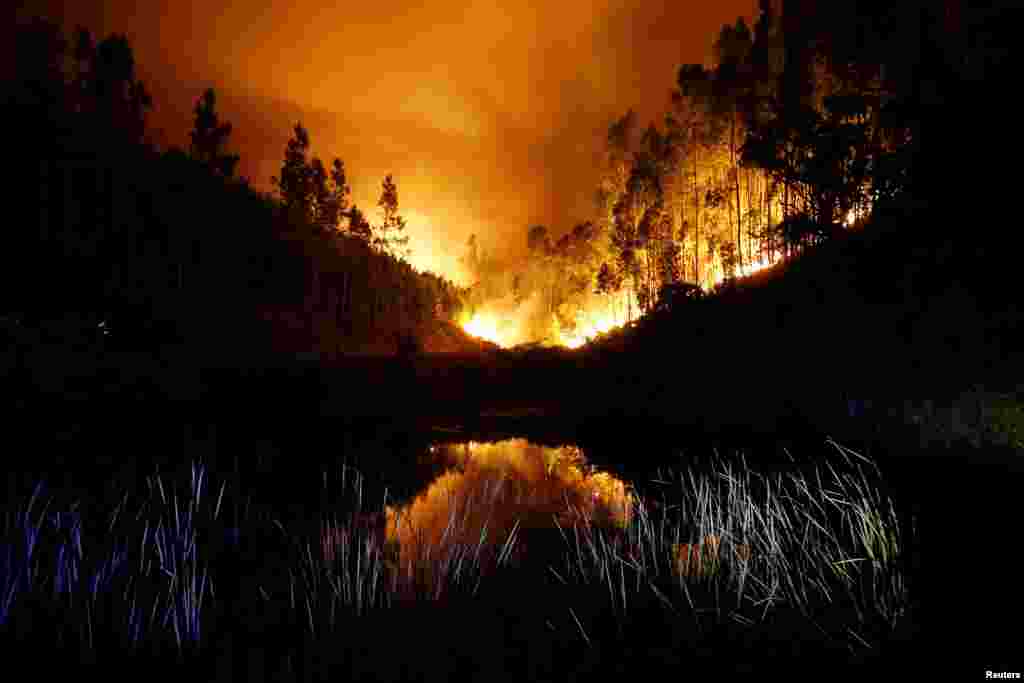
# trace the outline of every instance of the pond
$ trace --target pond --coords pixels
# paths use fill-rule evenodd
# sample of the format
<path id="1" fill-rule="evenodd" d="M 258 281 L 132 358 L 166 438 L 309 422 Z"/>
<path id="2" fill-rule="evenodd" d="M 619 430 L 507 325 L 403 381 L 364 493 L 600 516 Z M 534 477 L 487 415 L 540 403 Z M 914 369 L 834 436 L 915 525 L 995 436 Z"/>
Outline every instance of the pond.
<path id="1" fill-rule="evenodd" d="M 753 667 L 775 660 L 778 642 L 801 641 L 803 655 L 871 659 L 880 644 L 902 639 L 917 619 L 908 559 L 915 549 L 913 517 L 874 461 L 832 442 L 800 461 L 775 448 L 770 455 L 694 448 L 692 456 L 637 426 L 600 437 L 575 430 L 522 433 L 474 428 L 316 422 L 303 426 L 245 423 L 188 426 L 183 436 L 155 442 L 145 458 L 128 457 L 131 432 L 153 433 L 142 421 L 114 431 L 99 423 L 77 425 L 45 450 L 64 454 L 48 464 L 38 457 L 9 472 L 0 541 L 6 548 L 0 578 L 7 600 L 0 615 L 0 630 L 69 643 L 100 658 L 126 650 L 157 656 L 255 657 L 265 670 L 311 664 L 332 672 L 372 671 L 385 678 L 407 678 L 416 669 L 443 678 L 451 672 L 442 651 L 496 677 L 558 678 L 582 664 L 569 654 L 585 647 L 597 668 L 657 645 L 665 666 L 683 666 L 687 653 L 706 650 Z M 396 653 L 386 643 L 421 643 Z M 444 614 L 444 631 L 429 626 Z"/>
<path id="2" fill-rule="evenodd" d="M 532 532 L 558 527 L 570 529 L 581 523 L 623 529 L 630 523 L 633 512 L 633 500 L 624 482 L 588 463 L 581 449 L 575 446 L 546 447 L 521 439 L 504 439 L 493 443 L 470 441 L 459 444 L 430 444 L 429 453 L 446 468 L 409 501 L 385 508 L 387 539 L 400 545 L 402 564 L 407 565 L 429 552 L 449 553 L 452 546 L 492 545 L 501 544 L 520 558 Z"/>

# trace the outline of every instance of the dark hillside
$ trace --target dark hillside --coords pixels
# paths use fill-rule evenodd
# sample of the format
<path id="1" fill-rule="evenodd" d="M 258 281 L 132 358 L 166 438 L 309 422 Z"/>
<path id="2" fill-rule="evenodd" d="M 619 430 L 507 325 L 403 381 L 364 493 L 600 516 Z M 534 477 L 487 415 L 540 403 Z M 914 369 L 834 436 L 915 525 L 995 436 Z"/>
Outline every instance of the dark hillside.
<path id="1" fill-rule="evenodd" d="M 150 354 L 198 366 L 231 363 L 283 353 L 328 357 L 343 353 L 472 349 L 477 343 L 452 330 L 451 322 L 461 306 L 459 289 L 439 275 L 418 273 L 407 264 L 370 246 L 368 234 L 353 234 L 344 224 L 325 230 L 320 218 L 286 210 L 280 199 L 257 191 L 233 173 L 237 159 L 218 149 L 231 126 L 211 148 L 160 151 L 150 144 L 146 118 L 154 100 L 136 75 L 131 46 L 119 35 L 94 43 L 87 33 L 64 37 L 56 27 L 38 19 L 19 27 L 15 48 L 16 70 L 3 85 L 3 95 L 19 133 L 11 142 L 10 155 L 22 161 L 8 191 L 18 204 L 7 250 L 3 252 L 0 309 L 13 363 L 20 366 L 40 343 L 55 354 Z M 214 113 L 210 130 L 220 130 Z"/>
<path id="2" fill-rule="evenodd" d="M 904 216 L 890 215 L 846 234 L 790 262 L 646 318 L 632 328 L 609 335 L 586 352 L 586 362 L 604 370 L 580 399 L 588 412 L 601 413 L 604 399 L 626 393 L 629 399 L 604 406 L 612 414 L 624 408 L 630 415 L 659 416 L 674 423 L 759 425 L 767 431 L 790 419 L 827 424 L 858 408 L 851 401 L 872 400 L 890 407 L 908 421 L 915 410 L 903 404 L 935 401 L 949 405 L 978 386 L 1002 394 L 1020 392 L 1024 344 L 1021 307 L 1012 280 L 1012 257 L 990 245 L 975 243 L 949 230 L 914 224 Z"/>

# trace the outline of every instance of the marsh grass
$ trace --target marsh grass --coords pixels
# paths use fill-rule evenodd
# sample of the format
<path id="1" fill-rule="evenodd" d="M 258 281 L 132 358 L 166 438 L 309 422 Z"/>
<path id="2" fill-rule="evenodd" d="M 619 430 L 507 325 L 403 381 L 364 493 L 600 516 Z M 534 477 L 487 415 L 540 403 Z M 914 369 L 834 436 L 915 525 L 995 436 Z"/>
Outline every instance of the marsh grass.
<path id="1" fill-rule="evenodd" d="M 656 480 L 663 499 L 660 505 L 638 495 L 634 504 L 636 514 L 623 535 L 586 522 L 565 535 L 568 547 L 559 575 L 565 582 L 604 588 L 605 601 L 623 625 L 634 608 L 655 603 L 701 630 L 712 624 L 732 623 L 748 627 L 769 623 L 780 614 L 799 615 L 825 638 L 855 649 L 872 647 L 893 632 L 910 605 L 905 566 L 907 521 L 899 516 L 892 498 L 887 495 L 877 466 L 853 451 L 829 441 L 832 458 L 770 474 L 759 473 L 742 459 L 719 458 L 703 469 L 690 468 Z"/>
<path id="2" fill-rule="evenodd" d="M 449 509 L 445 525 L 438 535 L 430 530 L 415 528 L 401 512 L 388 513 L 386 502 L 383 510 L 366 511 L 363 500 L 363 478 L 358 471 L 344 465 L 338 488 L 331 488 L 338 509 L 323 514 L 319 522 L 318 539 L 296 537 L 289 577 L 289 608 L 302 613 L 304 626 L 311 634 L 336 629 L 347 618 L 414 602 L 442 602 L 460 596 L 475 596 L 484 576 L 494 569 L 508 564 L 515 550 L 518 524 L 495 544 L 486 517 L 498 487 L 485 488 L 476 495 L 460 497 Z"/>
<path id="3" fill-rule="evenodd" d="M 142 499 L 133 502 L 126 491 L 103 519 L 85 517 L 78 501 L 62 502 L 46 494 L 46 484 L 41 480 L 26 501 L 9 501 L 0 533 L 0 582 L 3 592 L 0 628 L 19 637 L 52 637 L 59 645 L 90 654 L 103 649 L 131 652 L 170 650 L 180 654 L 197 648 L 203 636 L 204 603 L 215 595 L 198 532 L 217 520 L 224 491 L 223 485 L 212 501 L 205 496 L 207 469 L 201 464 L 193 464 L 189 481 L 181 491 L 167 487 L 159 474 L 147 479 L 148 490 Z"/>
<path id="4" fill-rule="evenodd" d="M 282 677 L 316 679 L 329 673 L 362 676 L 456 675 L 456 668 L 436 648 L 455 648 L 469 670 L 515 671 L 531 677 L 559 676 L 588 662 L 598 669 L 630 652 L 660 651 L 666 667 L 711 648 L 717 658 L 743 647 L 764 648 L 765 635 L 821 641 L 849 652 L 871 651 L 890 636 L 911 606 L 905 562 L 911 528 L 897 510 L 874 463 L 831 441 L 826 459 L 764 474 L 738 456 L 658 476 L 645 491 L 630 490 L 630 515 L 609 515 L 568 496 L 542 529 L 535 518 L 507 519 L 509 497 L 526 505 L 529 492 L 498 483 L 476 486 L 447 506 L 441 524 L 417 530 L 413 519 L 389 508 L 386 491 L 380 508 L 366 504 L 363 475 L 346 465 L 324 473 L 316 513 L 283 520 L 258 506 L 244 517 L 241 546 L 222 514 L 240 500 L 198 462 L 175 478 L 152 474 L 139 497 L 124 492 L 104 517 L 90 517 L 80 505 L 48 496 L 43 482 L 5 508 L 0 535 L 0 634 L 19 638 L 29 633 L 92 657 L 124 658 L 124 652 L 196 662 L 230 631 L 239 652 L 259 652 L 257 668 L 286 667 Z"/>

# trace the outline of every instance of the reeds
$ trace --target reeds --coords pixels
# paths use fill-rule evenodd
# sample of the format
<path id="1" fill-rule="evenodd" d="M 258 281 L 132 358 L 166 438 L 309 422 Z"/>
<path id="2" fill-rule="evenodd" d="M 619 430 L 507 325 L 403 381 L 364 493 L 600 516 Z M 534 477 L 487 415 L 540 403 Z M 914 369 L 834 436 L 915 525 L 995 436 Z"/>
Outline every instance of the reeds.
<path id="1" fill-rule="evenodd" d="M 383 512 L 367 511 L 363 508 L 363 476 L 352 468 L 343 465 L 340 487 L 332 492 L 338 511 L 321 516 L 317 542 L 292 535 L 293 556 L 288 572 L 288 586 L 279 586 L 281 592 L 287 591 L 287 607 L 311 635 L 333 632 L 352 618 L 414 602 L 439 602 L 477 593 L 483 576 L 493 569 L 508 564 L 516 546 L 518 524 L 493 544 L 485 507 L 496 489 L 484 490 L 479 497 L 464 497 L 450 508 L 446 523 L 439 535 L 431 530 L 415 527 L 401 512 L 390 509 L 385 503 Z M 273 600 L 273 591 L 265 593 L 268 600 Z"/>
<path id="2" fill-rule="evenodd" d="M 179 651 L 199 646 L 203 633 L 204 602 L 213 596 L 213 584 L 200 550 L 199 528 L 217 519 L 224 490 L 222 486 L 212 506 L 203 498 L 206 468 L 198 463 L 191 466 L 190 478 L 180 497 L 174 488 L 169 495 L 159 474 L 148 479 L 148 496 L 140 501 L 134 516 L 127 511 L 129 496 L 126 492 L 105 520 L 83 519 L 77 501 L 59 510 L 46 494 L 46 484 L 40 480 L 26 502 L 10 501 L 0 533 L 0 628 L 12 628 L 19 632 L 53 629 L 58 641 L 68 645 L 71 638 L 85 651 L 95 650 L 104 641 L 114 647 L 134 649 L 170 643 Z"/>
<path id="3" fill-rule="evenodd" d="M 709 623 L 740 629 L 770 628 L 774 614 L 799 615 L 827 639 L 844 639 L 853 647 L 871 646 L 895 627 L 909 607 L 906 567 L 908 530 L 874 463 L 831 441 L 827 459 L 764 474 L 741 458 L 722 458 L 657 478 L 650 491 L 628 491 L 628 511 L 608 515 L 590 501 L 565 495 L 561 513 L 544 502 L 553 544 L 535 535 L 538 519 L 517 515 L 531 504 L 529 489 L 501 479 L 463 488 L 428 525 L 386 504 L 377 510 L 365 505 L 363 476 L 344 465 L 336 478 L 324 477 L 318 518 L 272 522 L 285 554 L 255 548 L 266 566 L 244 567 L 255 577 L 237 592 L 247 611 L 265 614 L 260 623 L 275 624 L 304 649 L 335 648 L 369 619 L 388 624 L 416 605 L 490 609 L 505 600 L 537 618 L 533 638 L 568 637 L 597 650 L 608 640 L 605 616 L 612 615 L 617 643 L 641 622 L 706 634 Z M 123 494 L 109 514 L 97 518 L 78 504 L 58 502 L 40 482 L 28 495 L 8 502 L 0 532 L 0 635 L 50 631 L 61 646 L 76 644 L 85 652 L 166 652 L 182 658 L 200 652 L 214 631 L 239 625 L 226 621 L 215 587 L 240 583 L 241 576 L 219 574 L 212 549 L 224 532 L 221 515 L 226 486 L 212 487 L 205 466 L 196 462 L 182 477 L 150 476 L 140 497 Z M 253 534 L 251 516 L 243 535 Z"/>
<path id="4" fill-rule="evenodd" d="M 387 606 L 389 597 L 386 587 L 386 550 L 381 536 L 376 528 L 375 516 L 363 511 L 363 476 L 357 471 L 343 464 L 340 487 L 328 492 L 328 479 L 324 477 L 324 491 L 332 496 L 334 504 L 343 511 L 325 512 L 320 520 L 318 543 L 310 539 L 293 541 L 294 560 L 288 571 L 290 585 L 289 608 L 300 613 L 300 621 L 311 634 L 332 630 L 346 617 L 365 615 L 369 610 Z"/>
<path id="5" fill-rule="evenodd" d="M 904 525 L 891 498 L 885 494 L 880 474 L 874 463 L 831 441 L 832 456 L 812 466 L 768 474 L 760 474 L 743 460 L 717 459 L 707 469 L 690 468 L 674 475 L 674 483 L 661 479 L 663 497 L 674 502 L 658 505 L 638 495 L 634 503 L 635 514 L 624 535 L 587 522 L 576 525 L 565 535 L 570 550 L 558 574 L 565 582 L 604 586 L 608 602 L 621 618 L 633 604 L 651 597 L 673 611 L 750 623 L 765 620 L 774 607 L 795 610 L 819 625 L 852 634 L 857 642 L 865 642 L 862 633 L 894 628 L 909 602 L 904 565 Z M 852 611 L 852 623 L 837 623 Z M 835 616 L 836 624 L 829 623 L 829 612 Z"/>

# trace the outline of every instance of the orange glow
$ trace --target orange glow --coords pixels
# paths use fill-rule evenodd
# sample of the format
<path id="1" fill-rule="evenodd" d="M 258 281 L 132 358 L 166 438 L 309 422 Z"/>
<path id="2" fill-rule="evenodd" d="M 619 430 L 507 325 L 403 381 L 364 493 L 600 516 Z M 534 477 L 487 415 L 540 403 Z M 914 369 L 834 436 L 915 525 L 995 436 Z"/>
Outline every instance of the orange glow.
<path id="1" fill-rule="evenodd" d="M 468 334 L 491 342 L 505 348 L 532 342 L 575 349 L 600 335 L 623 325 L 627 322 L 629 292 L 625 291 L 609 296 L 592 295 L 572 313 L 563 309 L 569 305 L 564 304 L 559 316 L 545 314 L 539 297 L 534 296 L 517 303 L 508 298 L 486 302 L 485 306 L 463 320 L 461 325 Z M 566 326 L 565 320 L 572 320 L 571 326 Z"/>
<path id="2" fill-rule="evenodd" d="M 753 261 L 744 263 L 742 266 L 737 268 L 737 273 L 738 277 L 745 277 L 769 268 L 774 264 L 769 261 L 767 255 Z M 718 272 L 713 283 L 717 284 L 724 280 L 724 274 Z"/>
<path id="3" fill-rule="evenodd" d="M 576 314 L 576 325 L 568 330 L 562 329 L 552 318 L 552 334 L 546 341 L 552 344 L 572 349 L 578 348 L 600 335 L 623 325 L 626 321 L 618 319 L 608 312 L 596 314 L 582 310 Z M 497 344 L 505 349 L 530 340 L 523 338 L 520 324 L 510 317 L 503 318 L 492 312 L 481 312 L 473 315 L 461 325 L 469 335 Z"/>
<path id="4" fill-rule="evenodd" d="M 545 310 L 536 298 L 519 303 L 510 302 L 510 296 L 500 300 L 489 300 L 472 316 L 461 323 L 467 333 L 506 348 L 530 342 L 536 342 L 573 349 L 580 348 L 600 336 L 625 325 L 631 312 L 636 310 L 633 291 L 627 287 L 613 295 L 590 295 L 562 304 L 557 314 L 540 313 Z M 710 290 L 726 280 L 726 265 L 719 250 L 703 251 L 699 285 L 705 290 Z M 766 244 L 755 241 L 746 247 L 754 254 L 759 254 L 758 258 L 745 261 L 736 267 L 736 277 L 743 278 L 770 268 L 782 259 L 781 252 L 765 253 Z M 871 207 L 862 206 L 848 211 L 841 222 L 848 230 L 866 218 Z"/>
<path id="5" fill-rule="evenodd" d="M 580 347 L 599 336 L 624 325 L 627 321 L 627 291 L 607 297 L 596 297 L 590 302 L 590 306 L 582 308 L 575 313 L 575 325 L 569 330 L 558 329 L 555 339 L 559 345 L 574 349 Z"/>
<path id="6" fill-rule="evenodd" d="M 623 327 L 629 320 L 629 313 L 637 308 L 629 300 L 632 295 L 630 290 L 625 289 L 613 295 L 592 295 L 582 303 L 577 303 L 575 312 L 563 310 L 570 305 L 564 304 L 560 316 L 551 315 L 544 324 L 537 325 L 538 301 L 530 300 L 516 305 L 504 300 L 489 301 L 470 316 L 466 316 L 460 324 L 469 335 L 494 343 L 503 348 L 509 348 L 521 344 L 538 341 L 544 344 L 576 349 L 613 330 Z M 720 283 L 726 278 L 720 257 L 716 254 L 710 260 L 706 271 L 708 278 L 703 285 L 707 289 Z M 745 263 L 738 270 L 738 277 L 745 277 L 773 266 L 766 255 L 754 261 Z M 572 324 L 566 324 L 567 318 Z"/>
<path id="7" fill-rule="evenodd" d="M 722 540 L 716 535 L 706 535 L 701 543 L 673 544 L 673 553 L 675 560 L 675 570 L 679 575 L 689 577 L 704 577 L 717 573 L 720 563 L 719 548 Z M 752 554 L 750 545 L 744 544 L 736 544 L 733 549 L 734 560 L 743 563 L 749 562 Z"/>
<path id="8" fill-rule="evenodd" d="M 712 35 L 754 7 L 749 0 L 712 3 L 634 3 L 626 9 L 618 2 L 515 3 L 399 2 L 386 12 L 373 3 L 267 3 L 256 13 L 245 3 L 217 3 L 216 11 L 198 0 L 159 3 L 160 12 L 99 11 L 96 2 L 27 3 L 62 7 L 67 26 L 88 25 L 103 36 L 113 32 L 131 35 L 136 59 L 154 92 L 153 129 L 171 136 L 167 143 L 182 145 L 193 122 L 192 102 L 199 83 L 215 83 L 224 120 L 233 124 L 230 147 L 241 156 L 239 174 L 250 178 L 258 190 L 271 191 L 270 176 L 279 175 L 284 147 L 298 120 L 310 130 L 313 154 L 328 162 L 336 156 L 345 160 L 355 201 L 374 223 L 383 174 L 393 173 L 398 183 L 402 214 L 408 220 L 412 266 L 469 285 L 456 258 L 472 232 L 518 257 L 524 252 L 523 228 L 533 222 L 567 226 L 581 217 L 602 171 L 588 157 L 605 146 L 608 122 L 633 106 L 642 122 L 662 118 L 676 63 L 702 62 Z M 637 73 L 652 74 L 649 87 L 638 87 Z"/>
<path id="9" fill-rule="evenodd" d="M 863 206 L 852 208 L 845 215 L 843 222 L 844 227 L 850 228 L 867 218 L 871 209 L 870 201 L 867 206 Z"/>
<path id="10" fill-rule="evenodd" d="M 407 222 L 406 234 L 409 239 L 408 247 L 410 251 L 408 262 L 419 272 L 430 272 L 443 277 L 463 287 L 471 282 L 471 277 L 453 249 L 445 249 L 445 244 L 450 240 L 458 239 L 441 230 L 427 214 L 419 211 L 402 208 Z"/>
<path id="11" fill-rule="evenodd" d="M 512 318 L 502 316 L 492 311 L 478 311 L 468 318 L 462 324 L 463 329 L 469 334 L 480 339 L 491 342 L 504 348 L 508 348 L 520 342 L 518 326 Z"/>
<path id="12" fill-rule="evenodd" d="M 503 346 L 498 330 L 498 321 L 494 316 L 485 314 L 476 314 L 463 324 L 464 330 L 471 335 Z"/>
<path id="13" fill-rule="evenodd" d="M 386 534 L 389 541 L 398 542 L 402 567 L 406 567 L 430 553 L 435 556 L 453 545 L 491 546 L 503 544 L 515 527 L 527 536 L 530 529 L 551 528 L 556 518 L 563 526 L 581 521 L 624 527 L 633 516 L 633 499 L 625 484 L 608 473 L 596 471 L 586 463 L 581 451 L 576 447 L 548 448 L 535 445 L 520 438 L 494 443 L 470 443 L 438 448 L 438 455 L 454 467 L 433 481 L 427 489 L 404 507 L 386 507 Z"/>

